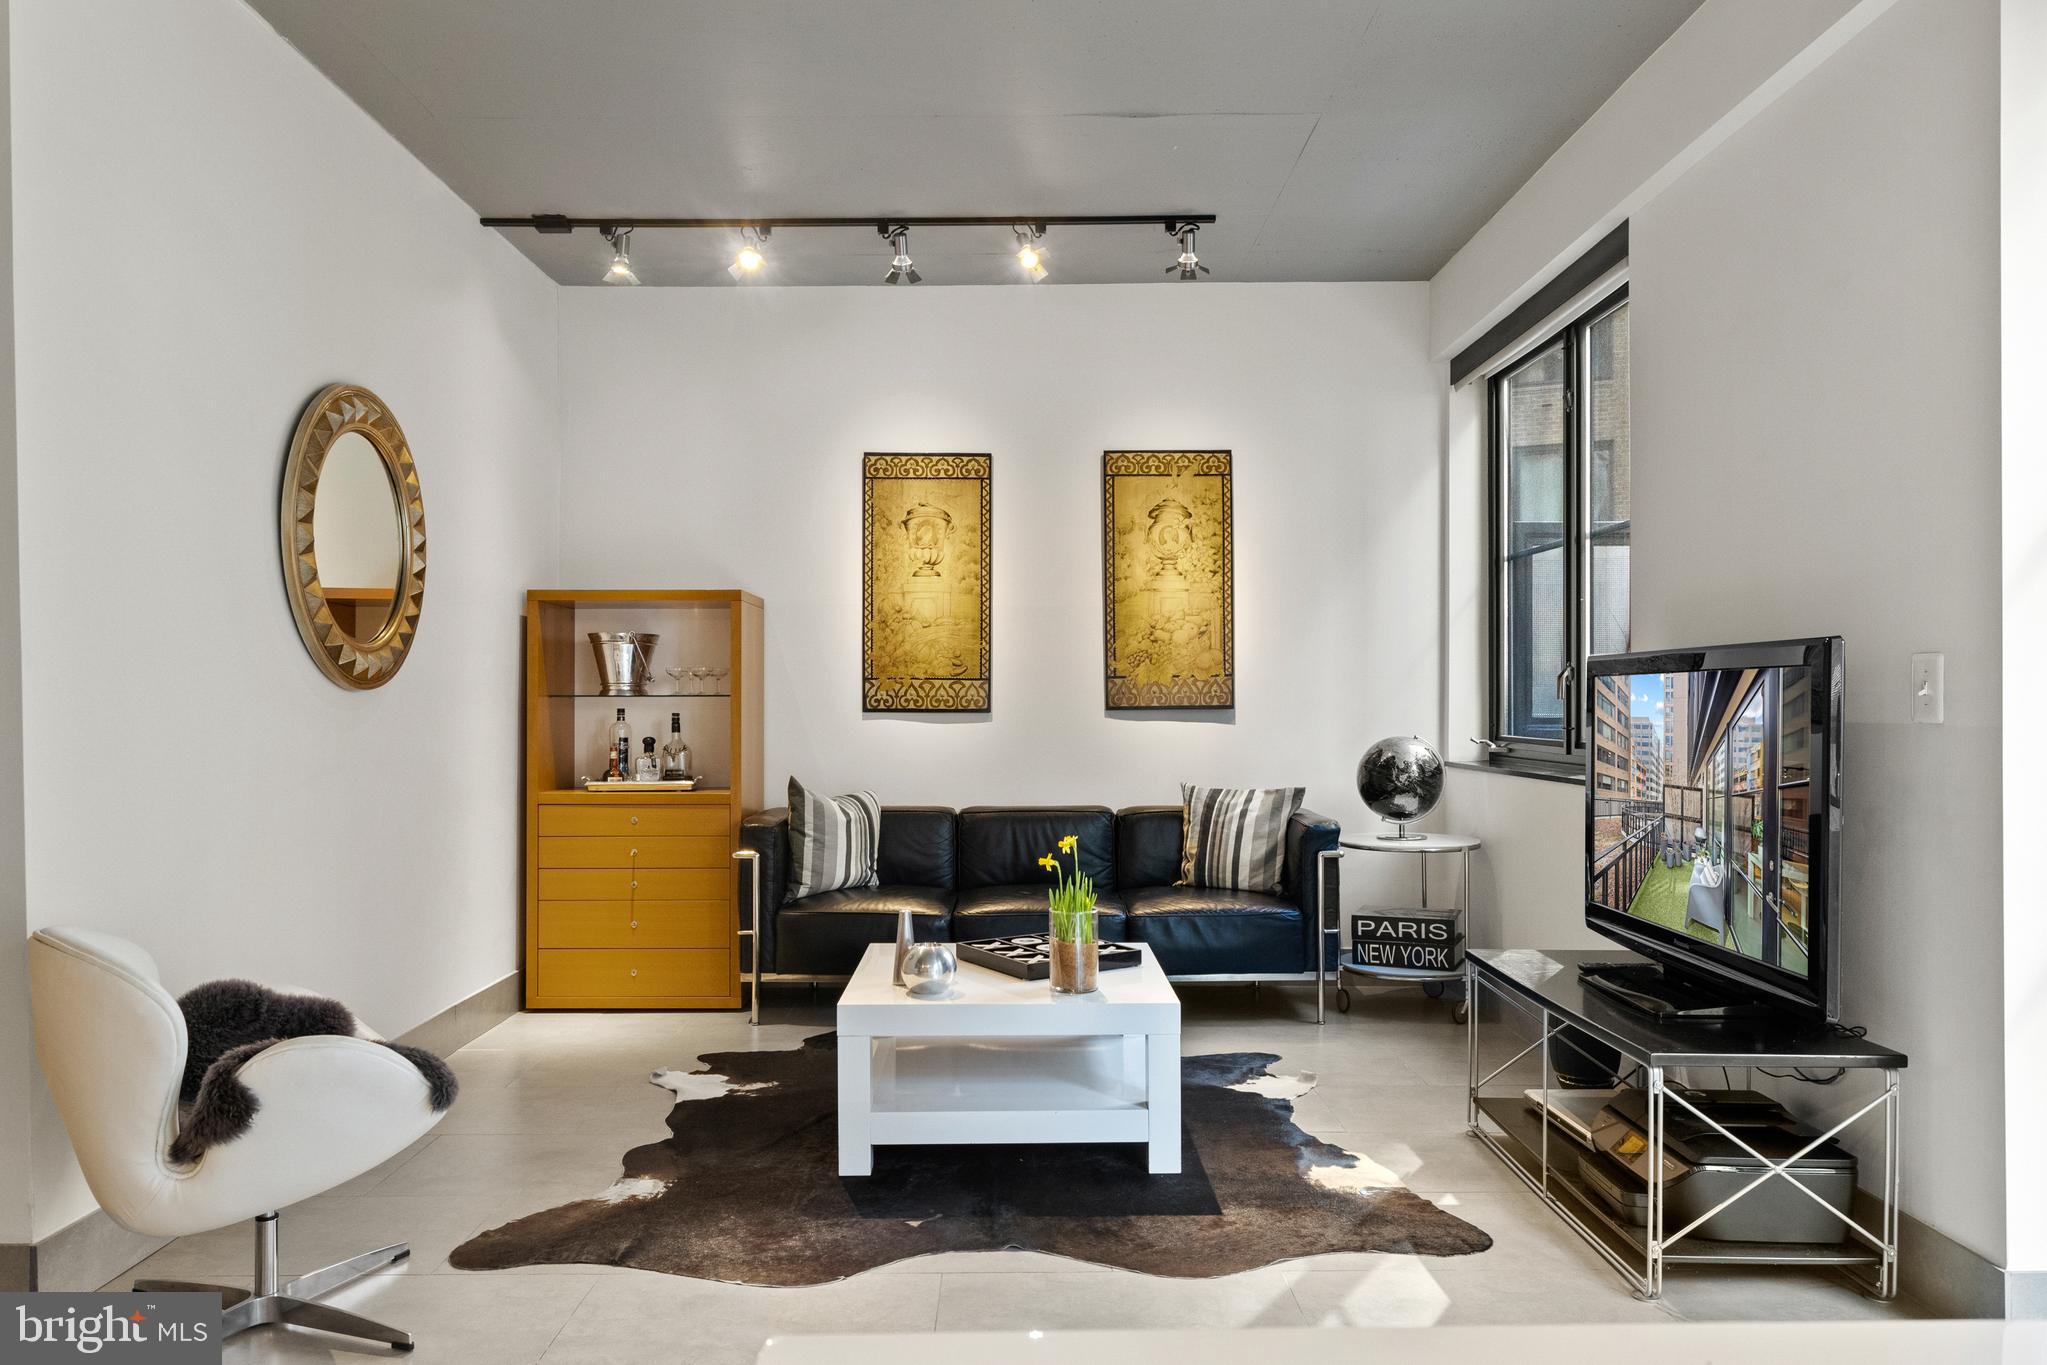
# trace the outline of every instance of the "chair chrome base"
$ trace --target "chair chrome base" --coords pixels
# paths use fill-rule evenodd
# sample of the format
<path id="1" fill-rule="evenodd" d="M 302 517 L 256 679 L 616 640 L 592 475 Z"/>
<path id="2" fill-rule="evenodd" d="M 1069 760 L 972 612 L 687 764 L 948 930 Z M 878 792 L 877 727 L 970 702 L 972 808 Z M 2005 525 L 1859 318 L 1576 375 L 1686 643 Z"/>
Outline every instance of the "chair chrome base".
<path id="1" fill-rule="evenodd" d="M 277 1324 L 302 1327 L 382 1343 L 398 1351 L 412 1351 L 415 1343 L 410 1333 L 313 1301 L 373 1271 L 410 1257 L 409 1244 L 399 1243 L 368 1252 L 279 1284 L 277 1268 L 277 1213 L 260 1214 L 255 1220 L 255 1292 L 225 1286 L 170 1280 L 145 1279 L 134 1282 L 134 1292 L 212 1292 L 222 1296 L 221 1334 L 224 1339 L 258 1326 Z"/>

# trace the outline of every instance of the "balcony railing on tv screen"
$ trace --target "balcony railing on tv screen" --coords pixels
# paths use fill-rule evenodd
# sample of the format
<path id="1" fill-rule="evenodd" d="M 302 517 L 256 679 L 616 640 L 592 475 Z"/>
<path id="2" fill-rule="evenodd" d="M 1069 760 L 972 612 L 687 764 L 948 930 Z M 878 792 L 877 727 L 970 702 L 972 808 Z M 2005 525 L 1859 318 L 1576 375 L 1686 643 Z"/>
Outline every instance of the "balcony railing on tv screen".
<path id="1" fill-rule="evenodd" d="M 1592 896 L 1597 903 L 1625 911 L 1629 909 L 1648 875 L 1661 844 L 1662 812 L 1651 803 L 1620 803 L 1629 806 L 1650 804 L 1649 812 L 1632 814 L 1619 812 L 1625 834 L 1623 840 L 1596 858 L 1592 871 Z"/>

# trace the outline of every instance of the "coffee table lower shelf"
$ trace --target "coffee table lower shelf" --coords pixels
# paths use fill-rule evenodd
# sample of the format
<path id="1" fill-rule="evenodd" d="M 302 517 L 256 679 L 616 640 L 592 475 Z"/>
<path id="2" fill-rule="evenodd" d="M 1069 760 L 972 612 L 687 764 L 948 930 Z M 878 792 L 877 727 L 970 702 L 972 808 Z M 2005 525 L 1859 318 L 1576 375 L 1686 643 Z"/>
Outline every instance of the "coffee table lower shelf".
<path id="1" fill-rule="evenodd" d="M 1480 1118 L 1471 1131 L 1484 1142 L 1598 1252 L 1630 1278 L 1640 1279 L 1648 1250 L 1647 1230 L 1612 1216 L 1575 1174 L 1551 1164 L 1545 1186 L 1542 1155 L 1543 1121 L 1522 1096 L 1480 1096 L 1475 1103 Z M 1668 1264 L 1755 1264 L 1829 1266 L 1879 1266 L 1882 1259 L 1877 1251 L 1856 1240 L 1827 1244 L 1708 1241 L 1694 1237 L 1664 1249 L 1663 1260 Z M 1566 1136 L 1553 1130 L 1549 1136 L 1551 1154 L 1572 1155 L 1576 1150 Z"/>

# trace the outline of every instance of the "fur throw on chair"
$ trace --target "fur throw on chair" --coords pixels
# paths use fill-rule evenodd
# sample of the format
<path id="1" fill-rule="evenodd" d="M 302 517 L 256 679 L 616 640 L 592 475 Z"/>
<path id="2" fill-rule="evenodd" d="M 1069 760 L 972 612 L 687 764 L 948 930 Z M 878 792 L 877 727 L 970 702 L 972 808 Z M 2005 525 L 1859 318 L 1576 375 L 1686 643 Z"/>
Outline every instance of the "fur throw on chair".
<path id="1" fill-rule="evenodd" d="M 188 1034 L 188 1055 L 181 1085 L 181 1127 L 168 1152 L 172 1162 L 194 1162 L 207 1148 L 236 1139 L 249 1129 L 260 1107 L 257 1097 L 237 1077 L 241 1066 L 277 1042 L 292 1038 L 325 1035 L 358 1036 L 358 1024 L 351 1012 L 340 1002 L 316 996 L 285 994 L 246 980 L 222 980 L 197 986 L 178 999 Z M 457 1079 L 443 1059 L 421 1049 L 370 1038 L 409 1060 L 428 1082 L 430 1105 L 438 1113 L 455 1102 Z"/>

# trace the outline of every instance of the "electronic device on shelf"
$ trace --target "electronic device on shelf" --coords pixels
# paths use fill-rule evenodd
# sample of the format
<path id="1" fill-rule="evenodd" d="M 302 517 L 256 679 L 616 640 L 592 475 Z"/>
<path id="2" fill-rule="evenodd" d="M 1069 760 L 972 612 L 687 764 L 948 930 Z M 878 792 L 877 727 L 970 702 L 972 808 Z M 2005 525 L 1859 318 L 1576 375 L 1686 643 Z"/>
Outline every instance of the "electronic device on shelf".
<path id="1" fill-rule="evenodd" d="M 1578 1145 L 1590 1148 L 1592 1144 L 1592 1126 L 1601 1109 L 1622 1092 L 1617 1087 L 1585 1090 L 1567 1090 L 1551 1089 L 1547 1096 L 1547 1110 L 1550 1123 Z M 1523 1092 L 1531 1111 L 1539 1113 L 1544 1109 L 1544 1093 L 1540 1088 L 1530 1087 Z"/>
<path id="2" fill-rule="evenodd" d="M 1771 1098 L 1753 1091 L 1685 1091 L 1713 1122 L 1709 1123 L 1679 1106 L 1666 1104 L 1660 1170 L 1668 1218 L 1685 1227 L 1698 1219 L 1697 1236 L 1709 1241 L 1824 1244 L 1841 1242 L 1847 1226 L 1826 1209 L 1848 1216 L 1855 1188 L 1856 1160 L 1836 1139 L 1816 1143 L 1820 1133 L 1798 1122 Z M 1638 1089 L 1618 1093 L 1593 1119 L 1589 1149 L 1578 1156 L 1577 1172 L 1588 1194 L 1613 1217 L 1646 1227 L 1649 1210 L 1648 1177 L 1652 1168 L 1647 1095 Z M 1740 1200 L 1729 1199 L 1779 1163 L 1787 1163 L 1788 1180 L 1765 1180 Z"/>
<path id="3" fill-rule="evenodd" d="M 1833 1023 L 1839 1016 L 1837 910 L 1841 817 L 1839 767 L 1845 655 L 1839 636 L 1812 639 L 1592 657 L 1587 668 L 1585 868 L 1587 925 L 1649 959 L 1647 963 L 1589 964 L 1580 971 L 1585 986 L 1667 1022 L 1731 1022 L 1774 1013 Z"/>

